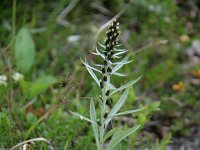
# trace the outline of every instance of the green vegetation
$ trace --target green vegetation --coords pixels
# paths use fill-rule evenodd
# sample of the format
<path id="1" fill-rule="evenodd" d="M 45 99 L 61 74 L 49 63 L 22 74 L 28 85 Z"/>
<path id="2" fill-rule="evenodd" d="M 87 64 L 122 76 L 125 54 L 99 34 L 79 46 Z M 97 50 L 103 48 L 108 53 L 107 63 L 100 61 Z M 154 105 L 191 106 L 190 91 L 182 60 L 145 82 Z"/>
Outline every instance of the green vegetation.
<path id="1" fill-rule="evenodd" d="M 136 0 L 124 1 L 118 0 L 106 1 L 94 0 L 96 1 L 64 0 L 55 1 L 51 0 L 44 1 L 40 0 L 28 1 L 11 0 L 13 1 L 2 1 L 0 5 L 0 118 L 0 149 L 11 148 L 20 143 L 27 140 L 33 140 L 34 144 L 27 144 L 27 149 L 67 149 L 79 150 L 96 149 L 95 138 L 90 123 L 78 119 L 71 114 L 69 110 L 80 113 L 89 118 L 91 97 L 93 97 L 97 118 L 101 117 L 101 110 L 98 106 L 100 91 L 96 83 L 89 74 L 80 59 L 86 57 L 87 61 L 101 64 L 102 60 L 89 52 L 94 52 L 98 41 L 103 44 L 107 28 L 104 24 L 109 21 L 118 13 L 121 33 L 119 40 L 123 48 L 128 50 L 127 54 L 133 62 L 121 68 L 119 72 L 128 75 L 124 78 L 112 76 L 112 83 L 119 87 L 142 75 L 141 79 L 134 86 L 130 86 L 126 101 L 119 112 L 141 108 L 146 108 L 136 113 L 114 118 L 109 129 L 114 134 L 115 127 L 120 127 L 126 130 L 137 125 L 141 125 L 139 130 L 122 141 L 115 149 L 164 149 L 168 148 L 177 149 L 181 147 L 188 149 L 198 149 L 200 145 L 190 142 L 200 139 L 200 89 L 200 54 L 199 17 L 200 3 L 196 0 L 181 1 L 167 0 Z M 112 109 L 124 91 L 120 91 L 112 95 L 111 103 Z M 111 138 L 107 138 L 102 144 L 107 147 Z"/>

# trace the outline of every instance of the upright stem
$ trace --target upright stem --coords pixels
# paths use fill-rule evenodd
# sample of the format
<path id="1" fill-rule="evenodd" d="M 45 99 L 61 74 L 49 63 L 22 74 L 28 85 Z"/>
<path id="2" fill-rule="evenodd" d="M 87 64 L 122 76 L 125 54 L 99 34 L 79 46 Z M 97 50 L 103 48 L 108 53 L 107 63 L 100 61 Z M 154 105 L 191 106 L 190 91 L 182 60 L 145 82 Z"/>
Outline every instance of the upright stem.
<path id="1" fill-rule="evenodd" d="M 115 58 L 114 54 L 115 52 L 115 48 L 118 42 L 118 40 L 117 38 L 120 32 L 119 31 L 119 23 L 115 20 L 111 25 L 106 33 L 107 37 L 105 41 L 105 49 L 103 53 L 104 59 L 104 64 L 102 69 L 103 79 L 100 80 L 100 86 L 102 90 L 101 104 L 100 109 L 101 107 L 101 113 L 100 122 L 101 124 L 99 128 L 99 137 L 101 149 L 104 149 L 104 144 L 103 140 L 106 129 L 105 123 L 106 117 L 107 119 L 106 113 L 107 113 L 106 103 L 108 99 L 111 87 L 110 81 L 110 77 L 112 74 L 112 63 L 114 58 Z"/>
<path id="2" fill-rule="evenodd" d="M 105 132 L 106 128 L 105 130 L 105 120 L 106 108 L 106 104 L 108 96 L 106 94 L 107 91 L 111 89 L 109 87 L 104 81 L 102 92 L 102 99 L 101 114 L 101 120 L 100 135 L 100 143 L 102 147 L 103 150 L 104 148 L 104 144 L 103 141 L 102 143 L 103 139 Z M 107 70 L 104 75 L 106 76 L 107 80 L 106 82 L 109 84 L 110 82 L 110 77 L 108 73 L 107 74 Z M 110 65 L 108 60 L 104 60 L 108 63 L 107 64 L 105 67 L 105 69 L 106 71 L 109 65 Z"/>

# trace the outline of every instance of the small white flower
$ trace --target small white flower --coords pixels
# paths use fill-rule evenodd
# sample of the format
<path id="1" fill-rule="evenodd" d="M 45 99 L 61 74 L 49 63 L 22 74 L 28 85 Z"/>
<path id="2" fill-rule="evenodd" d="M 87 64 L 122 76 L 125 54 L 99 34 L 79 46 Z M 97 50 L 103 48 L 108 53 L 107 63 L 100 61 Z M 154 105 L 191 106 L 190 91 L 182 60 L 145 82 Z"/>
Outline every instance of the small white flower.
<path id="1" fill-rule="evenodd" d="M 19 81 L 23 79 L 25 77 L 23 75 L 17 72 L 15 72 L 12 76 L 12 77 L 14 80 L 15 81 Z"/>
<path id="2" fill-rule="evenodd" d="M 7 81 L 6 83 L 7 79 L 7 76 L 3 75 L 0 75 L 0 86 L 2 84 L 3 85 L 7 85 Z"/>

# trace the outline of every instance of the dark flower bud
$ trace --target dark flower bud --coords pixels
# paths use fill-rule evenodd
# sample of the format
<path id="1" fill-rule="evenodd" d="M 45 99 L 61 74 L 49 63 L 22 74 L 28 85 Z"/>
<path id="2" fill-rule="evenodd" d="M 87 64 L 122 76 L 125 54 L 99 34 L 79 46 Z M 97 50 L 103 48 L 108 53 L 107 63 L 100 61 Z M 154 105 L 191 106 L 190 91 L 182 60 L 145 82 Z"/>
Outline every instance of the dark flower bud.
<path id="1" fill-rule="evenodd" d="M 102 70 L 101 70 L 104 75 L 105 72 L 105 67 L 102 67 Z"/>
<path id="2" fill-rule="evenodd" d="M 106 112 L 104 115 L 104 118 L 107 118 L 108 114 Z"/>
<path id="3" fill-rule="evenodd" d="M 103 88 L 104 86 L 103 82 L 100 78 L 100 87 Z"/>
<path id="4" fill-rule="evenodd" d="M 111 56 L 109 54 L 107 57 L 108 60 L 111 60 Z"/>
<path id="5" fill-rule="evenodd" d="M 104 61 L 104 66 L 108 65 L 107 64 L 107 61 L 105 59 Z"/>
<path id="6" fill-rule="evenodd" d="M 110 61 L 113 62 L 113 59 L 115 58 L 111 57 Z"/>
<path id="7" fill-rule="evenodd" d="M 110 92 L 110 91 L 109 89 L 106 93 L 106 96 L 109 96 Z"/>
<path id="8" fill-rule="evenodd" d="M 108 45 L 109 44 L 109 40 L 106 40 L 105 45 Z"/>
<path id="9" fill-rule="evenodd" d="M 110 66 L 107 68 L 107 72 L 111 73 L 112 72 L 112 68 Z"/>
<path id="10" fill-rule="evenodd" d="M 109 54 L 106 52 L 104 52 L 104 55 L 107 56 Z"/>
<path id="11" fill-rule="evenodd" d="M 107 77 L 105 76 L 103 76 L 103 81 L 106 82 L 107 81 Z"/>
<path id="12" fill-rule="evenodd" d="M 99 119 L 97 119 L 97 123 L 100 127 L 101 125 L 101 123 Z"/>
<path id="13" fill-rule="evenodd" d="M 106 102 L 106 105 L 110 107 L 108 108 L 112 108 L 112 99 L 108 99 Z"/>

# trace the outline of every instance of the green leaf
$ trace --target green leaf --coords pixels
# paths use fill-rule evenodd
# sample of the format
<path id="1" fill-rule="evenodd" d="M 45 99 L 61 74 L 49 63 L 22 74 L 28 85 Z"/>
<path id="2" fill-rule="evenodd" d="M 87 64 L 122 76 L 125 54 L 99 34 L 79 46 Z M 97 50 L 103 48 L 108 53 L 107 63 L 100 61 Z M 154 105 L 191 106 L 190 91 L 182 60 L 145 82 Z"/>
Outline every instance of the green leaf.
<path id="1" fill-rule="evenodd" d="M 103 144 L 109 137 L 111 137 L 118 129 L 118 128 L 114 128 L 110 130 L 104 137 L 102 141 Z"/>
<path id="2" fill-rule="evenodd" d="M 100 73 L 101 73 L 101 71 L 91 66 L 86 62 L 88 61 L 84 62 L 81 60 L 84 65 Z"/>
<path id="3" fill-rule="evenodd" d="M 112 150 L 116 146 L 124 139 L 128 136 L 132 134 L 137 131 L 140 127 L 140 125 L 136 125 L 136 126 L 131 128 L 124 131 L 120 129 L 118 129 L 117 133 L 116 131 L 112 138 L 108 147 L 108 150 Z"/>
<path id="4" fill-rule="evenodd" d="M 130 86 L 135 84 L 138 80 L 141 80 L 139 79 L 143 76 L 141 76 L 136 79 L 127 83 L 124 85 L 116 89 L 109 94 L 111 95 L 117 92 L 127 88 L 130 87 Z"/>
<path id="5" fill-rule="evenodd" d="M 112 116 L 110 116 L 111 118 L 114 117 L 124 115 L 135 113 L 141 111 L 145 109 L 146 108 L 140 108 L 142 109 L 138 109 L 126 111 L 118 113 Z"/>
<path id="6" fill-rule="evenodd" d="M 96 125 L 97 125 L 97 123 L 82 115 L 78 113 L 70 111 L 70 113 L 79 118 L 82 120 L 84 120 Z"/>
<path id="7" fill-rule="evenodd" d="M 88 67 L 88 66 L 87 62 L 84 63 L 87 64 L 86 66 L 85 64 L 86 67 L 86 68 L 92 77 L 100 87 L 100 83 L 97 77 L 90 67 Z"/>
<path id="8" fill-rule="evenodd" d="M 16 64 L 18 71 L 24 73 L 28 73 L 33 65 L 35 57 L 35 45 L 30 33 L 28 29 L 24 27 L 20 29 L 16 37 L 14 48 L 14 55 L 16 60 Z"/>
<path id="9" fill-rule="evenodd" d="M 22 87 L 22 89 L 25 95 L 29 97 L 29 98 L 33 98 L 34 97 L 38 94 L 44 91 L 55 83 L 57 82 L 56 78 L 52 76 L 48 75 L 49 76 L 42 76 L 37 79 L 35 79 L 37 80 L 33 82 L 21 81 L 20 83 Z"/>
<path id="10" fill-rule="evenodd" d="M 122 94 L 120 98 L 111 111 L 107 118 L 105 122 L 105 123 L 106 128 L 112 118 L 110 117 L 113 116 L 120 110 L 120 109 L 124 103 L 127 97 L 129 90 L 130 89 L 126 89 L 123 94 Z"/>
<path id="11" fill-rule="evenodd" d="M 113 72 L 112 75 L 121 76 L 119 77 L 128 76 L 126 75 L 121 73 L 115 72 Z"/>
<path id="12" fill-rule="evenodd" d="M 90 106 L 90 117 L 92 121 L 96 123 L 94 124 L 93 122 L 92 124 L 94 134 L 95 138 L 95 140 L 98 148 L 100 146 L 99 139 L 99 134 L 97 122 L 96 116 L 96 112 L 94 103 L 92 98 L 91 97 Z"/>
<path id="13" fill-rule="evenodd" d="M 112 72 L 116 72 L 118 70 L 122 67 L 123 67 L 124 64 L 122 63 L 123 64 L 119 64 L 115 66 L 112 70 Z M 127 56 L 121 61 L 124 62 L 122 61 L 127 61 L 128 60 L 128 56 Z"/>

